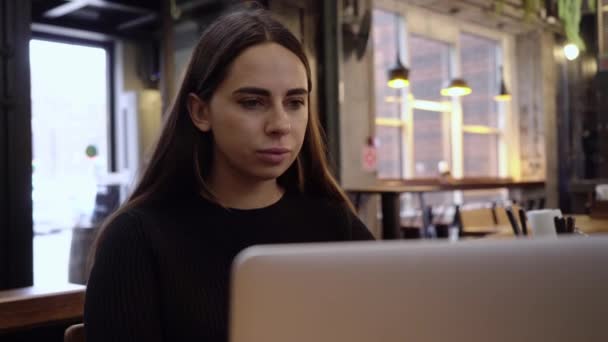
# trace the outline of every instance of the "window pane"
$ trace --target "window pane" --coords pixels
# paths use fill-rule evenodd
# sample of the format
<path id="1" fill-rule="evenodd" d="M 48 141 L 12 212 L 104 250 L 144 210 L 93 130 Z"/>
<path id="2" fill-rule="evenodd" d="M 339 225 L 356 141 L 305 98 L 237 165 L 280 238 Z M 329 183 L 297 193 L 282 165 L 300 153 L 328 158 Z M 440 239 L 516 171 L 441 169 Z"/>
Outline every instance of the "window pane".
<path id="1" fill-rule="evenodd" d="M 388 79 L 388 70 L 396 64 L 396 36 L 398 33 L 395 20 L 395 14 L 393 13 L 380 10 L 373 10 L 373 33 L 374 55 L 374 73 L 376 117 L 396 118 L 400 118 L 400 104 L 395 99 L 399 98 L 400 90 L 391 88 L 387 85 Z"/>
<path id="2" fill-rule="evenodd" d="M 442 113 L 417 110 L 414 110 L 414 143 L 415 177 L 435 177 L 439 175 L 438 168 L 439 161 L 449 161 L 449 156 L 444 150 L 445 139 L 442 126 Z"/>
<path id="3" fill-rule="evenodd" d="M 39 40 L 31 40 L 30 47 L 33 155 L 33 176 L 34 266 L 34 285 L 43 285 L 68 282 L 68 265 L 72 228 L 76 227 L 89 228 L 87 220 L 93 212 L 97 187 L 97 176 L 107 173 L 108 157 L 108 75 L 106 51 L 100 48 Z M 97 151 L 96 157 L 86 155 L 87 146 L 93 146 Z"/>
<path id="4" fill-rule="evenodd" d="M 461 62 L 462 74 L 473 90 L 471 95 L 463 97 L 462 101 L 463 109 L 463 121 L 464 125 L 483 125 L 498 128 L 498 103 L 494 100 L 494 96 L 498 94 L 500 78 L 499 71 L 499 55 L 500 47 L 498 42 L 484 38 L 469 34 L 460 34 L 461 54 Z"/>
<path id="5" fill-rule="evenodd" d="M 378 154 L 378 178 L 401 178 L 401 165 L 402 141 L 401 135 L 402 129 L 399 127 L 376 126 L 376 135 L 379 141 Z"/>
<path id="6" fill-rule="evenodd" d="M 464 167 L 464 177 L 499 177 L 499 172 L 498 167 L 499 163 L 498 142 L 499 136 L 492 134 L 476 134 L 464 133 L 463 137 Z"/>
<path id="7" fill-rule="evenodd" d="M 412 34 L 409 37 L 408 44 L 411 57 L 411 92 L 417 100 L 437 101 L 444 100 L 440 94 L 441 87 L 449 80 L 450 45 Z M 427 111 L 414 109 L 413 113 L 414 129 L 414 177 L 435 177 L 439 174 L 437 165 L 441 161 L 450 161 L 448 137 L 444 136 L 446 133 L 443 126 L 443 113 Z"/>
<path id="8" fill-rule="evenodd" d="M 373 13 L 374 72 L 375 104 L 375 117 L 401 119 L 402 104 L 400 100 L 402 91 L 391 88 L 387 85 L 388 79 L 388 70 L 396 64 L 396 44 L 398 32 L 395 13 L 375 9 Z M 378 178 L 402 178 L 402 171 L 403 131 L 401 127 L 376 126 L 376 136 L 379 142 L 378 151 Z"/>
<path id="9" fill-rule="evenodd" d="M 440 94 L 441 89 L 449 79 L 450 55 L 450 46 L 444 43 L 422 37 L 414 34 L 410 34 L 408 40 L 409 51 L 411 58 L 411 73 L 410 77 L 411 83 L 410 90 L 416 99 L 438 101 L 444 100 Z"/>

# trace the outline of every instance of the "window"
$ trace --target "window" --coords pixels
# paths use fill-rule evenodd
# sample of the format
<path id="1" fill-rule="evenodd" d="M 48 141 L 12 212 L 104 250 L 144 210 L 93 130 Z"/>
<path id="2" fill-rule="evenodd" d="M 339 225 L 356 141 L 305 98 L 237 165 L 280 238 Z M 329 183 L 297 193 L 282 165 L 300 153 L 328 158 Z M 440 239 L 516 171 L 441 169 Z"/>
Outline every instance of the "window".
<path id="1" fill-rule="evenodd" d="M 32 117 L 33 177 L 34 265 L 34 285 L 41 285 L 68 282 L 69 254 L 73 228 L 77 226 L 87 228 L 87 218 L 92 215 L 97 188 L 96 177 L 107 171 L 109 155 L 109 105 L 108 56 L 105 48 L 34 39 L 30 43 Z M 93 149 L 97 151 L 97 156 L 92 156 Z"/>
<path id="2" fill-rule="evenodd" d="M 408 49 L 410 53 L 411 84 L 410 91 L 414 102 L 413 115 L 414 177 L 426 178 L 439 176 L 438 165 L 441 161 L 449 162 L 451 158 L 449 136 L 449 131 L 445 129 L 447 124 L 449 128 L 449 118 L 442 111 L 449 108 L 449 104 L 442 103 L 443 99 L 439 91 L 445 83 L 449 81 L 450 73 L 450 45 L 417 35 L 411 34 L 408 38 Z"/>
<path id="3" fill-rule="evenodd" d="M 462 98 L 463 120 L 463 152 L 464 156 L 463 173 L 465 177 L 474 177 L 478 176 L 493 177 L 500 177 L 499 162 L 499 141 L 502 127 L 499 103 L 494 100 L 494 96 L 499 92 L 500 76 L 499 72 L 500 64 L 500 47 L 498 42 L 463 32 L 460 36 L 461 71 L 473 90 L 472 94 Z"/>
<path id="4" fill-rule="evenodd" d="M 376 135 L 379 141 L 378 154 L 378 178 L 435 178 L 439 175 L 438 164 L 446 162 L 455 177 L 495 177 L 506 176 L 506 159 L 503 138 L 505 126 L 504 120 L 505 112 L 503 105 L 495 101 L 494 97 L 499 91 L 502 51 L 501 42 L 452 27 L 445 30 L 457 30 L 458 34 L 448 34 L 454 41 L 448 41 L 441 37 L 437 38 L 406 30 L 405 19 L 398 13 L 375 9 L 373 16 L 373 27 L 375 106 Z M 387 72 L 395 63 L 397 42 L 403 52 L 401 61 L 410 68 L 410 86 L 402 90 L 390 89 L 387 84 Z M 450 98 L 441 96 L 440 91 L 451 79 L 458 76 L 464 77 L 473 90 L 473 94 L 461 98 Z"/>
<path id="5" fill-rule="evenodd" d="M 398 22 L 402 19 L 392 13 L 374 9 L 373 16 L 373 41 L 375 54 L 374 63 L 375 70 L 384 72 L 375 72 L 375 81 L 376 118 L 384 124 L 378 126 L 376 133 L 379 144 L 382 148 L 378 149 L 378 162 L 379 178 L 400 178 L 403 173 L 403 155 L 406 150 L 404 138 L 406 133 L 403 120 L 404 110 L 404 104 L 396 100 L 402 97 L 403 91 L 394 89 L 387 86 L 388 77 L 387 71 L 396 64 L 396 38 L 399 34 Z"/>

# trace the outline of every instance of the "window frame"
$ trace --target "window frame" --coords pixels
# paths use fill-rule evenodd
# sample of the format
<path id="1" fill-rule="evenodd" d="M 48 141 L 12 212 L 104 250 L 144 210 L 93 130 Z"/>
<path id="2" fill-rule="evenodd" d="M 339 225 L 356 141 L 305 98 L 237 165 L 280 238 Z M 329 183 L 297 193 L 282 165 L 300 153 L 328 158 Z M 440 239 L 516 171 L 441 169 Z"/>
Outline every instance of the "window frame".
<path id="1" fill-rule="evenodd" d="M 0 59 L 0 66 L 5 72 L 0 73 L 0 116 L 4 116 L 0 122 L 0 180 L 0 290 L 29 286 L 33 281 L 32 263 L 33 259 L 32 249 L 33 245 L 32 202 L 24 195 L 32 190 L 31 166 L 31 104 L 27 100 L 30 95 L 29 79 L 22 77 L 24 75 L 29 76 L 29 46 L 31 5 L 29 1 L 4 0 L 0 8 L 0 44 L 12 47 L 12 53 Z M 16 102 L 3 97 L 7 95 L 13 95 Z M 3 99 L 13 102 L 11 106 L 5 106 Z"/>
<path id="2" fill-rule="evenodd" d="M 476 125 L 464 125 L 462 100 L 458 98 L 447 99 L 441 103 L 450 103 L 452 113 L 444 112 L 444 133 L 450 145 L 451 175 L 456 178 L 464 178 L 464 134 L 490 134 L 498 136 L 498 178 L 504 178 L 511 177 L 515 179 L 519 178 L 519 143 L 518 119 L 511 108 L 516 108 L 516 85 L 513 81 L 512 65 L 515 58 L 515 40 L 513 36 L 459 20 L 421 8 L 392 0 L 374 0 L 373 10 L 380 10 L 401 16 L 399 33 L 403 36 L 399 38 L 401 52 L 405 52 L 410 35 L 414 34 L 420 37 L 446 43 L 450 46 L 450 77 L 461 75 L 460 50 L 460 37 L 462 33 L 469 34 L 498 42 L 498 60 L 503 66 L 503 77 L 513 97 L 511 102 L 498 104 L 498 111 L 499 121 L 498 128 Z M 403 131 L 402 138 L 406 147 L 407 153 L 403 155 L 401 160 L 402 170 L 400 179 L 407 180 L 422 180 L 423 178 L 415 177 L 414 166 L 413 119 L 412 110 L 408 108 L 407 118 L 401 124 Z M 375 110 L 370 119 L 372 126 L 383 125 L 381 120 L 377 120 Z M 407 66 L 411 65 L 408 53 L 401 53 L 402 59 Z M 375 73 L 373 47 L 370 60 L 371 68 Z"/>

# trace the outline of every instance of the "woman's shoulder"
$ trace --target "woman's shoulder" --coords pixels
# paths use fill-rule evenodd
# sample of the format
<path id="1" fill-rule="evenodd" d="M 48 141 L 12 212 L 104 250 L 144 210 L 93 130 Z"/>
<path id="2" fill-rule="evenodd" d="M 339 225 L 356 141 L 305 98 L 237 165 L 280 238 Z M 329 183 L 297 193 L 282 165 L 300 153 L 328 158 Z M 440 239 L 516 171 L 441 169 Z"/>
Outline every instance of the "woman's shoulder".
<path id="1" fill-rule="evenodd" d="M 138 242 L 154 240 L 156 236 L 161 229 L 163 222 L 168 222 L 168 217 L 172 216 L 167 208 L 163 209 L 152 205 L 140 205 L 121 209 L 111 217 L 108 220 L 103 226 L 100 236 L 100 240 L 123 241 L 127 243 L 130 241 L 138 241 Z"/>
<path id="2" fill-rule="evenodd" d="M 150 201 L 144 204 L 141 204 L 122 209 L 105 223 L 104 227 L 101 234 L 105 237 L 123 238 L 129 238 L 144 237 L 148 240 L 154 241 L 159 240 L 164 233 L 174 230 L 178 227 L 186 227 L 194 222 L 200 214 L 194 207 L 181 202 L 177 203 L 173 203 L 166 201 Z"/>
<path id="3" fill-rule="evenodd" d="M 128 229 L 133 230 L 142 229 L 145 222 L 158 215 L 152 208 L 143 206 L 135 206 L 137 207 L 124 208 L 120 210 L 107 220 L 105 230 L 119 230 Z"/>
<path id="4" fill-rule="evenodd" d="M 102 227 L 99 238 L 100 246 L 120 244 L 128 244 L 136 240 L 140 240 L 141 236 L 145 235 L 145 231 L 142 218 L 142 212 L 137 208 L 131 208 L 127 209 L 124 209 L 110 217 L 106 223 Z"/>

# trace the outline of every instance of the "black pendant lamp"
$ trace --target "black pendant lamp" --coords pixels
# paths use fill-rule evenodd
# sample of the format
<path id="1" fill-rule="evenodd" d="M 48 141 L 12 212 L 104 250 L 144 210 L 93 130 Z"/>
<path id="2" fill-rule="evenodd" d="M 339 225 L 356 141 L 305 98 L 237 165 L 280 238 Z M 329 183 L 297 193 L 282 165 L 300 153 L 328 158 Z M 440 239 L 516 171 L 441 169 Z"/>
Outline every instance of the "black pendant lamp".
<path id="1" fill-rule="evenodd" d="M 460 97 L 468 95 L 472 93 L 472 89 L 464 79 L 460 78 L 454 78 L 446 88 L 441 89 L 441 95 L 448 97 L 448 96 L 453 97 Z"/>
<path id="2" fill-rule="evenodd" d="M 395 14 L 395 34 L 396 40 L 395 44 L 396 52 L 396 63 L 393 67 L 388 70 L 388 86 L 392 88 L 399 89 L 409 86 L 409 69 L 401 63 L 399 43 L 399 29 L 398 16 L 399 15 Z"/>
<path id="3" fill-rule="evenodd" d="M 511 95 L 508 90 L 506 86 L 505 80 L 504 77 L 503 68 L 501 65 L 500 69 L 501 81 L 500 86 L 500 90 L 499 94 L 494 97 L 496 101 L 501 102 L 506 102 L 511 100 Z"/>

